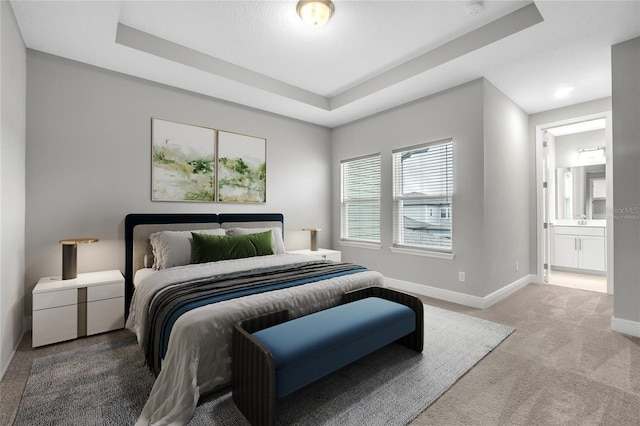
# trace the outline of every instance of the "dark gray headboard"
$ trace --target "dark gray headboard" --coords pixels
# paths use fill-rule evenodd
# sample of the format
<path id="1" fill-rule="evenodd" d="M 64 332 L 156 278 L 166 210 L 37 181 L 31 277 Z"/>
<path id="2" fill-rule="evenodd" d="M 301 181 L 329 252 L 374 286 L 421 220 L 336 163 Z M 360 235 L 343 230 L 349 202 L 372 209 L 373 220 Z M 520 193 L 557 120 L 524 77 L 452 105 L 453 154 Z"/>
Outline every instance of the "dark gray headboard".
<path id="1" fill-rule="evenodd" d="M 127 315 L 134 288 L 133 281 L 134 272 L 144 266 L 144 255 L 150 253 L 149 237 L 150 233 L 166 230 L 180 230 L 240 227 L 280 227 L 284 233 L 284 216 L 278 213 L 199 214 L 160 214 L 130 214 L 125 217 L 125 305 Z"/>

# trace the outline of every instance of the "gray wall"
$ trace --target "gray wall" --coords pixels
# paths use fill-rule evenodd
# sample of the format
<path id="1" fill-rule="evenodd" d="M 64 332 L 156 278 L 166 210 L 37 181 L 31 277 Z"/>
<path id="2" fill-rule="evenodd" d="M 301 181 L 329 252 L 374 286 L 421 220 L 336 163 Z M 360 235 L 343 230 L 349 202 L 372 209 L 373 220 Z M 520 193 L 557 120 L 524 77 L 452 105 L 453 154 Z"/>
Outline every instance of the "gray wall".
<path id="1" fill-rule="evenodd" d="M 528 197 L 528 192 L 530 175 L 527 131 L 528 125 L 528 115 L 501 92 L 485 79 L 484 104 L 484 227 L 485 233 L 483 243 L 484 268 L 486 269 L 484 294 L 487 295 L 528 274 L 529 268 L 529 247 L 528 234 L 532 211 Z"/>
<path id="2" fill-rule="evenodd" d="M 590 161 L 579 160 L 577 154 L 580 149 L 600 147 L 605 147 L 605 129 L 599 129 L 590 131 L 560 136 L 555 137 L 556 145 L 555 150 L 556 158 L 556 168 L 561 168 L 571 167 L 579 165 L 583 165 Z"/>
<path id="3" fill-rule="evenodd" d="M 334 129 L 333 134 L 333 231 L 334 245 L 343 251 L 343 259 L 376 269 L 390 278 L 482 297 L 528 273 L 528 205 L 527 201 L 528 179 L 528 152 L 526 146 L 526 115 L 484 79 L 479 79 L 440 93 Z M 392 243 L 392 172 L 391 153 L 394 149 L 450 137 L 454 140 L 454 167 L 453 250 L 456 257 L 452 260 L 396 253 L 389 250 Z M 340 233 L 340 160 L 381 152 L 382 165 L 381 250 L 339 245 Z M 513 165 L 502 167 L 504 154 L 498 153 L 505 148 Z M 513 266 L 516 258 L 521 260 L 521 271 L 516 273 Z M 466 272 L 466 282 L 458 282 L 458 271 Z M 497 212 L 488 203 L 498 203 L 505 208 Z M 486 250 L 496 257 L 487 266 Z M 503 195 L 519 197 L 505 203 Z"/>
<path id="4" fill-rule="evenodd" d="M 104 70 L 35 51 L 27 51 L 27 129 L 26 272 L 27 312 L 31 311 L 30 292 L 40 277 L 61 274 L 61 249 L 58 239 L 95 235 L 101 242 L 78 247 L 78 272 L 124 268 L 123 220 L 127 213 L 179 212 L 282 212 L 285 216 L 285 242 L 288 249 L 308 248 L 309 234 L 300 229 L 307 227 L 331 228 L 330 169 L 331 133 L 328 129 Z M 150 117 L 162 118 L 267 138 L 267 202 L 263 204 L 177 203 L 151 201 Z M 331 242 L 329 232 L 319 234 L 319 245 L 327 248 Z"/>
<path id="5" fill-rule="evenodd" d="M 0 378 L 4 373 L 22 336 L 24 312 L 23 301 L 24 294 L 25 236 L 25 156 L 26 48 L 9 2 L 1 0 L 0 5 L 0 60 L 1 66 L 0 77 L 0 243 Z"/>
<path id="6" fill-rule="evenodd" d="M 614 318 L 635 322 L 636 332 L 640 335 L 640 192 L 640 128 L 640 37 L 612 46 L 612 89 L 613 153 L 614 246 L 615 254 L 614 265 L 615 275 Z"/>

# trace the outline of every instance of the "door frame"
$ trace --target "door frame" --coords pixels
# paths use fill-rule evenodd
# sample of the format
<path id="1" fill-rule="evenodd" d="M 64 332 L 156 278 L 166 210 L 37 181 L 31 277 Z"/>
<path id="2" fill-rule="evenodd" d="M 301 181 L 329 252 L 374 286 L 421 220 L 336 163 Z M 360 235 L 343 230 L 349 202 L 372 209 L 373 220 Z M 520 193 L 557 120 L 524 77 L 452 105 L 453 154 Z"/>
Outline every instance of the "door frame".
<path id="1" fill-rule="evenodd" d="M 601 118 L 606 120 L 605 131 L 606 164 L 605 168 L 607 178 L 606 221 L 606 262 L 607 294 L 614 294 L 614 268 L 613 231 L 614 227 L 613 214 L 613 187 L 612 136 L 612 114 L 610 110 L 599 113 L 591 114 L 563 120 L 536 125 L 535 131 L 536 177 L 536 231 L 537 241 L 536 272 L 538 284 L 544 284 L 544 263 L 545 263 L 543 218 L 545 217 L 543 209 L 543 157 L 544 153 L 543 146 L 543 133 L 545 129 Z"/>

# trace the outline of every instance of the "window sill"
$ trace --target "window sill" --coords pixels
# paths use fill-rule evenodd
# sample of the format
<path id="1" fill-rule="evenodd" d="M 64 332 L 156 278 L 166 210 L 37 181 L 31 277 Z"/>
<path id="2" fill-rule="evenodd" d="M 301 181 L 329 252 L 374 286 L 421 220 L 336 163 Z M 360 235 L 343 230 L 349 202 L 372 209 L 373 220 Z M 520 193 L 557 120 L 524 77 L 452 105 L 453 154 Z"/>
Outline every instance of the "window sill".
<path id="1" fill-rule="evenodd" d="M 352 247 L 363 248 L 373 250 L 379 250 L 383 247 L 378 243 L 372 243 L 360 242 L 344 240 L 342 240 L 338 242 L 340 246 L 347 246 Z"/>
<path id="2" fill-rule="evenodd" d="M 437 258 L 449 260 L 453 260 L 455 258 L 455 254 L 451 253 L 440 252 L 434 251 L 415 249 L 403 247 L 390 247 L 390 251 L 396 253 L 413 255 L 420 256 Z"/>

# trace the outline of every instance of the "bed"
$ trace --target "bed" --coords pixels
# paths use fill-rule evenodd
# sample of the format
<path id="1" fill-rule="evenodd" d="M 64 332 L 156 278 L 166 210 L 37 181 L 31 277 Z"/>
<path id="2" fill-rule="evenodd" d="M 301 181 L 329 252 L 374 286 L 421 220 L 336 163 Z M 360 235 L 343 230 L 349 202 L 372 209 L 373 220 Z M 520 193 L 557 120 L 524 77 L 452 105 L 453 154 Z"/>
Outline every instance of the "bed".
<path id="1" fill-rule="evenodd" d="M 338 305 L 344 292 L 371 286 L 384 286 L 383 275 L 356 265 L 334 262 L 317 257 L 286 253 L 283 239 L 284 219 L 282 214 L 129 214 L 125 219 L 125 267 L 127 320 L 126 327 L 135 333 L 148 363 L 157 376 L 149 397 L 137 424 L 186 424 L 191 418 L 201 395 L 229 385 L 231 381 L 231 336 L 234 323 L 252 317 L 287 308 L 293 318 Z M 257 255 L 242 254 L 226 260 L 218 243 L 251 240 Z M 202 263 L 190 263 L 195 258 Z"/>

